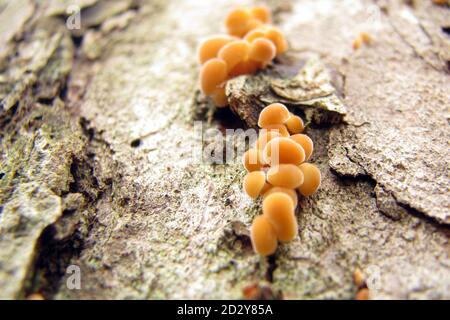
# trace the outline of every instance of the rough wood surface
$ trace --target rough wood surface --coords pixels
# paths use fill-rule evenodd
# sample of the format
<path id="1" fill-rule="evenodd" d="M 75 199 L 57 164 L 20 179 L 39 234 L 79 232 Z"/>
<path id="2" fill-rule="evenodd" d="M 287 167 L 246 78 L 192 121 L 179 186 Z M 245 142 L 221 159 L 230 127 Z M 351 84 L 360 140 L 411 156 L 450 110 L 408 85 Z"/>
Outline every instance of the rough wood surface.
<path id="1" fill-rule="evenodd" d="M 227 91 L 233 110 L 253 127 L 250 107 L 259 108 L 271 98 L 284 98 L 293 110 L 306 111 L 305 103 L 296 103 L 302 93 L 279 90 L 313 56 L 324 64 L 335 93 L 346 113 L 336 121 L 311 121 L 307 131 L 317 145 L 312 161 L 320 167 L 324 181 L 316 196 L 301 200 L 298 212 L 299 238 L 280 247 L 275 257 L 265 260 L 252 253 L 247 230 L 261 206 L 245 197 L 240 187 L 244 173 L 239 161 L 226 165 L 200 163 L 190 155 L 201 142 L 194 131 L 193 120 L 202 118 L 205 128 L 246 127 L 228 111 L 214 112 L 210 103 L 198 94 L 196 50 L 200 38 L 223 31 L 220 24 L 226 11 L 242 1 L 170 1 L 94 0 L 64 1 L 0 0 L 0 288 L 0 298 L 21 298 L 38 291 L 51 299 L 86 298 L 242 298 L 243 288 L 256 283 L 268 286 L 271 297 L 298 298 L 353 298 L 357 292 L 351 276 L 357 267 L 371 277 L 373 269 L 380 273 L 370 298 L 427 298 L 450 299 L 449 216 L 449 113 L 450 9 L 427 1 L 335 1 L 327 0 L 265 1 L 273 10 L 276 24 L 285 32 L 292 48 L 269 69 L 253 77 L 232 80 Z M 82 30 L 67 30 L 67 8 L 72 3 L 82 8 Z M 81 290 L 70 290 L 66 285 L 66 267 L 74 264 L 81 268 Z M 353 51 L 350 43 L 361 30 L 371 33 L 374 43 Z M 262 96 L 249 87 L 249 94 L 237 98 L 234 88 L 253 82 L 267 89 Z"/>

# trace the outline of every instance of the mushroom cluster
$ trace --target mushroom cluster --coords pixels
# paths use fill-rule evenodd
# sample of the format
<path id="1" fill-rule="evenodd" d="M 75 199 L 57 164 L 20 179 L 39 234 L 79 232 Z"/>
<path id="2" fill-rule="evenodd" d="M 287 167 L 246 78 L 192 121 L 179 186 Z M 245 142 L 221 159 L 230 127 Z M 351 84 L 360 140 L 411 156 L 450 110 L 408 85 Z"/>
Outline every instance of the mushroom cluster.
<path id="1" fill-rule="evenodd" d="M 269 24 L 271 20 L 271 14 L 269 9 L 265 7 L 254 7 L 249 9 L 243 8 L 239 8 L 235 9 L 228 14 L 225 20 L 225 25 L 229 35 L 218 35 L 207 38 L 200 44 L 198 52 L 198 59 L 201 65 L 200 78 L 200 86 L 203 93 L 207 96 L 211 97 L 216 106 L 223 107 L 229 105 L 225 93 L 225 85 L 227 80 L 240 75 L 253 73 L 260 69 L 264 68 L 278 55 L 286 51 L 288 46 L 285 38 L 282 32 L 274 26 Z"/>
<path id="2" fill-rule="evenodd" d="M 251 237 L 253 248 L 258 254 L 265 256 L 273 254 L 277 250 L 278 241 L 285 242 L 290 241 L 296 237 L 298 229 L 295 211 L 298 200 L 298 194 L 308 197 L 317 191 L 321 182 L 321 175 L 319 170 L 315 165 L 308 163 L 313 151 L 313 142 L 307 135 L 303 134 L 304 124 L 301 118 L 291 113 L 283 104 L 275 103 L 264 108 L 259 115 L 258 125 L 261 129 L 258 137 L 253 148 L 249 149 L 243 156 L 243 163 L 248 173 L 245 177 L 243 184 L 244 191 L 252 198 L 263 197 L 263 214 L 254 219 L 251 229 Z"/>

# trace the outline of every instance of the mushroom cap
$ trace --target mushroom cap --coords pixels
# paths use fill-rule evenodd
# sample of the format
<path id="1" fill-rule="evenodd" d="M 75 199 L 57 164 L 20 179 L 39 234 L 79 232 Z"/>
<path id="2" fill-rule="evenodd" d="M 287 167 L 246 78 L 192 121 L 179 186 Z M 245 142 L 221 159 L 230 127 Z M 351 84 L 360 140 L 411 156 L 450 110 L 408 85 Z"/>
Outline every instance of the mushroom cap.
<path id="1" fill-rule="evenodd" d="M 290 241 L 295 238 L 298 232 L 298 227 L 296 218 L 294 212 L 294 208 L 292 200 L 286 193 L 280 192 L 275 192 L 266 197 L 263 201 L 263 214 L 272 225 L 279 241 L 285 242 Z"/>
<path id="2" fill-rule="evenodd" d="M 262 38 L 256 38 L 251 44 L 251 46 L 249 54 L 250 59 L 264 63 L 267 63 L 271 61 L 275 58 L 276 54 L 276 48 L 274 44 L 269 40 Z"/>
<path id="3" fill-rule="evenodd" d="M 273 42 L 277 50 L 277 55 L 284 53 L 288 48 L 288 44 L 283 33 L 277 28 L 273 26 L 267 26 L 265 34 L 267 39 L 268 39 Z"/>
<path id="4" fill-rule="evenodd" d="M 301 194 L 305 196 L 309 196 L 313 194 L 317 191 L 320 186 L 321 182 L 321 174 L 319 169 L 314 165 L 310 163 L 304 163 L 299 166 L 299 168 L 302 172 L 304 177 L 304 181 L 302 185 L 298 189 Z"/>
<path id="5" fill-rule="evenodd" d="M 243 164 L 246 169 L 248 172 L 259 171 L 264 166 L 264 162 L 262 160 L 262 154 L 260 150 L 256 149 L 249 149 L 244 153 L 243 158 Z"/>
<path id="6" fill-rule="evenodd" d="M 263 153 L 263 158 L 264 162 L 273 165 L 280 164 L 289 164 L 300 165 L 305 159 L 305 152 L 301 146 L 293 140 L 289 138 L 281 137 L 277 137 L 279 138 L 274 138 L 269 141 L 264 148 Z"/>
<path id="7" fill-rule="evenodd" d="M 198 53 L 198 57 L 200 64 L 203 64 L 210 59 L 216 58 L 218 53 L 221 48 L 233 40 L 234 38 L 230 36 L 226 35 L 216 35 L 203 40 L 199 46 Z"/>
<path id="8" fill-rule="evenodd" d="M 263 28 L 258 28 L 250 31 L 245 35 L 244 40 L 249 41 L 247 42 L 251 43 L 256 39 L 261 38 L 265 38 L 265 32 L 261 29 Z"/>
<path id="9" fill-rule="evenodd" d="M 244 179 L 243 184 L 244 191 L 252 198 L 257 198 L 260 194 L 266 182 L 266 176 L 264 172 L 260 171 L 254 171 L 247 174 Z"/>
<path id="10" fill-rule="evenodd" d="M 273 131 L 277 132 L 283 137 L 289 137 L 290 135 L 288 130 L 285 125 L 281 124 L 273 124 L 271 125 L 267 125 L 262 129 L 265 129 L 269 131 Z"/>
<path id="11" fill-rule="evenodd" d="M 259 116 L 258 122 L 258 126 L 262 128 L 268 125 L 279 124 L 283 124 L 289 119 L 290 115 L 289 110 L 283 104 L 279 103 L 273 103 L 262 110 Z"/>
<path id="12" fill-rule="evenodd" d="M 225 25 L 227 29 L 229 34 L 239 37 L 243 37 L 247 31 L 247 23 L 252 17 L 251 13 L 247 10 L 243 8 L 236 8 L 228 13 L 225 19 Z"/>
<path id="13" fill-rule="evenodd" d="M 207 61 L 202 67 L 200 73 L 200 84 L 202 92 L 206 95 L 211 95 L 217 87 L 226 80 L 227 76 L 227 66 L 225 62 L 221 59 L 217 58 L 214 58 Z"/>
<path id="14" fill-rule="evenodd" d="M 303 132 L 304 128 L 304 124 L 302 119 L 298 116 L 291 114 L 291 116 L 286 123 L 286 125 L 288 129 L 291 134 L 297 134 Z"/>
<path id="15" fill-rule="evenodd" d="M 273 227 L 266 217 L 261 215 L 256 217 L 253 221 L 251 228 L 251 238 L 252 244 L 254 251 L 263 256 L 267 256 L 272 254 L 276 251 L 277 247 L 277 239 L 275 231 Z"/>
<path id="16" fill-rule="evenodd" d="M 251 15 L 255 18 L 264 23 L 269 23 L 271 20 L 271 12 L 269 8 L 265 6 L 256 6 L 250 9 L 250 11 Z"/>
<path id="17" fill-rule="evenodd" d="M 226 62 L 227 66 L 227 72 L 230 72 L 235 66 L 241 62 L 246 61 L 250 51 L 250 46 L 247 41 L 241 40 L 236 40 L 229 43 L 222 47 L 218 53 L 218 57 Z"/>
<path id="18" fill-rule="evenodd" d="M 220 108 L 226 107 L 228 104 L 228 99 L 225 92 L 225 87 L 223 86 L 218 86 L 220 87 L 216 87 L 216 88 L 211 95 L 211 97 L 215 105 Z"/>
<path id="19" fill-rule="evenodd" d="M 275 130 L 271 130 L 263 129 L 259 131 L 259 136 L 255 143 L 255 148 L 260 150 L 263 151 L 268 142 L 269 142 L 273 139 L 281 136 L 279 132 Z"/>
<path id="20" fill-rule="evenodd" d="M 303 149 L 305 153 L 305 160 L 303 161 L 308 161 L 312 154 L 314 149 L 314 145 L 312 140 L 311 139 L 311 138 L 304 134 L 297 134 L 290 136 L 290 140 L 291 139 L 300 145 Z"/>
<path id="21" fill-rule="evenodd" d="M 290 189 L 294 189 L 300 187 L 304 182 L 304 177 L 303 173 L 298 166 L 291 164 L 279 164 L 281 165 L 274 166 L 269 169 L 267 173 L 267 180 L 271 185 Z"/>
<path id="22" fill-rule="evenodd" d="M 276 192 L 281 192 L 285 193 L 290 197 L 293 202 L 294 206 L 294 208 L 297 206 L 298 202 L 298 197 L 297 193 L 294 189 L 290 189 L 281 187 L 271 187 L 270 189 L 263 193 L 263 199 L 264 198 Z"/>

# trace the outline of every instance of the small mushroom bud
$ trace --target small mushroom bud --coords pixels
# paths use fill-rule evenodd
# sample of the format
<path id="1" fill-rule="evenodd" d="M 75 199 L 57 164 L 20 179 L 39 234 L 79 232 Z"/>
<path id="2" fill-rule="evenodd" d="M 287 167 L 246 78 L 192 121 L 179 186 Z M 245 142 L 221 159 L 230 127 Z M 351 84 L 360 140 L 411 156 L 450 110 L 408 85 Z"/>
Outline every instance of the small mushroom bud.
<path id="1" fill-rule="evenodd" d="M 268 142 L 275 138 L 280 137 L 281 137 L 280 133 L 278 131 L 274 130 L 261 129 L 259 136 L 255 144 L 255 148 L 259 150 L 263 151 Z"/>
<path id="2" fill-rule="evenodd" d="M 249 41 L 247 42 L 251 43 L 256 39 L 261 38 L 265 38 L 265 32 L 259 28 L 257 29 L 255 29 L 247 33 L 245 37 L 244 36 L 244 40 Z"/>
<path id="3" fill-rule="evenodd" d="M 248 56 L 250 51 L 250 47 L 247 41 L 240 40 L 235 41 L 231 42 L 222 47 L 218 53 L 218 57 L 226 62 L 227 66 L 227 72 L 231 71 L 237 64 L 246 60 Z"/>
<path id="4" fill-rule="evenodd" d="M 244 179 L 243 186 L 244 189 L 247 194 L 252 198 L 257 198 L 260 194 L 262 190 L 265 185 L 266 181 L 265 173 L 261 171 L 254 171 L 247 174 Z"/>
<path id="5" fill-rule="evenodd" d="M 299 166 L 299 168 L 302 172 L 304 177 L 304 181 L 302 185 L 298 189 L 301 194 L 305 196 L 309 196 L 313 194 L 317 191 L 320 186 L 321 182 L 321 174 L 319 169 L 315 165 L 308 163 L 304 163 Z M 273 184 L 270 180 L 268 181 Z"/>
<path id="6" fill-rule="evenodd" d="M 216 88 L 211 95 L 211 97 L 215 105 L 220 108 L 226 107 L 228 104 L 228 99 L 225 93 L 225 88 L 224 86 L 220 86 Z"/>
<path id="7" fill-rule="evenodd" d="M 266 39 L 262 38 L 257 38 L 252 42 L 249 55 L 250 59 L 264 63 L 269 63 L 274 57 L 275 59 L 276 52 L 276 48 L 272 42 Z"/>
<path id="8" fill-rule="evenodd" d="M 202 91 L 205 95 L 211 95 L 218 86 L 226 80 L 227 76 L 227 65 L 222 59 L 214 58 L 209 60 L 202 66 L 200 74 L 200 83 Z"/>
<path id="9" fill-rule="evenodd" d="M 274 138 L 267 143 L 263 151 L 263 159 L 265 163 L 272 164 L 279 164 L 277 163 L 298 165 L 305 161 L 305 152 L 301 146 L 293 140 L 289 138 L 279 137 L 281 138 Z"/>
<path id="10" fill-rule="evenodd" d="M 265 198 L 271 194 L 278 192 L 286 193 L 291 199 L 294 205 L 294 209 L 297 206 L 298 202 L 298 198 L 297 194 L 295 190 L 286 188 L 278 187 L 272 187 L 264 193 L 260 193 L 263 194 L 263 198 Z"/>
<path id="11" fill-rule="evenodd" d="M 298 231 L 298 227 L 296 219 L 294 212 L 294 208 L 292 200 L 286 193 L 276 192 L 266 197 L 263 201 L 263 215 L 272 225 L 275 231 L 277 237 L 280 241 L 285 242 L 289 241 L 295 238 Z"/>
<path id="12" fill-rule="evenodd" d="M 273 131 L 277 132 L 283 137 L 289 137 L 290 135 L 288 130 L 285 125 L 281 124 L 271 124 L 273 125 L 268 125 L 263 128 L 269 131 Z"/>
<path id="13" fill-rule="evenodd" d="M 265 34 L 267 39 L 268 39 L 273 42 L 277 50 L 277 55 L 284 53 L 287 50 L 288 46 L 287 42 L 284 35 L 283 34 L 279 29 L 273 26 L 269 26 L 266 30 Z"/>
<path id="14" fill-rule="evenodd" d="M 262 22 L 260 20 L 253 18 L 247 22 L 245 33 L 242 37 L 246 35 L 249 32 L 253 30 L 258 28 L 258 27 L 262 26 Z"/>
<path id="15" fill-rule="evenodd" d="M 291 164 L 279 164 L 281 165 L 274 166 L 269 169 L 267 173 L 267 180 L 271 185 L 290 189 L 294 189 L 300 187 L 304 182 L 304 178 L 303 173 L 298 166 Z"/>
<path id="16" fill-rule="evenodd" d="M 243 8 L 237 8 L 230 12 L 227 16 L 225 20 L 225 25 L 227 29 L 229 34 L 239 37 L 243 37 L 247 31 L 247 23 L 252 17 L 251 13 L 247 10 Z"/>
<path id="17" fill-rule="evenodd" d="M 283 124 L 289 119 L 290 115 L 289 110 L 282 104 L 278 103 L 274 103 L 264 108 L 259 115 L 258 124 L 259 127 L 263 128 L 268 125 L 279 124 Z"/>
<path id="18" fill-rule="evenodd" d="M 263 256 L 267 256 L 272 254 L 276 251 L 277 247 L 277 239 L 276 234 L 274 228 L 271 224 L 266 217 L 261 215 L 256 217 L 253 222 L 251 228 L 251 240 L 254 251 Z"/>
<path id="19" fill-rule="evenodd" d="M 289 137 L 297 143 L 302 147 L 305 152 L 305 161 L 309 160 L 313 152 L 314 146 L 313 142 L 307 135 L 303 134 L 296 134 Z"/>
<path id="20" fill-rule="evenodd" d="M 243 164 L 246 169 L 248 172 L 259 171 L 264 165 L 262 158 L 261 152 L 257 149 L 250 149 L 244 153 L 243 158 Z"/>
<path id="21" fill-rule="evenodd" d="M 291 134 L 297 134 L 303 132 L 304 128 L 304 124 L 302 119 L 298 116 L 291 114 L 291 116 L 286 123 L 286 125 L 288 129 Z"/>
<path id="22" fill-rule="evenodd" d="M 198 57 L 200 64 L 203 64 L 210 59 L 216 58 L 218 53 L 221 48 L 232 41 L 233 41 L 233 37 L 226 35 L 221 35 L 217 36 L 214 36 L 206 39 L 200 44 L 198 52 Z"/>
<path id="23" fill-rule="evenodd" d="M 257 6 L 250 9 L 250 12 L 253 17 L 264 23 L 269 23 L 271 20 L 271 14 L 270 9 L 264 6 Z"/>

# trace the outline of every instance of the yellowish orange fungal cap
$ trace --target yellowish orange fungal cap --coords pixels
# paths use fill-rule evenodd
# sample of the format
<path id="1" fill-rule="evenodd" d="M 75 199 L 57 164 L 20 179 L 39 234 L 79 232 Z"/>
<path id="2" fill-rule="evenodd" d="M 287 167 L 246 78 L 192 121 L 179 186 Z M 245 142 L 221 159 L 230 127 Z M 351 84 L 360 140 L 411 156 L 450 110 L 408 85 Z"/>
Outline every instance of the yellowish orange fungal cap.
<path id="1" fill-rule="evenodd" d="M 276 55 L 282 54 L 283 53 L 288 49 L 288 45 L 284 35 L 279 29 L 273 26 L 267 26 L 265 34 L 266 38 L 273 42 L 277 50 Z"/>
<path id="2" fill-rule="evenodd" d="M 271 194 L 278 192 L 286 193 L 291 199 L 295 208 L 297 206 L 298 202 L 298 197 L 297 193 L 294 189 L 290 189 L 281 187 L 272 187 L 264 193 L 260 193 L 263 194 L 263 198 L 265 198 Z"/>
<path id="3" fill-rule="evenodd" d="M 246 61 L 250 51 L 250 46 L 247 41 L 241 40 L 236 40 L 229 43 L 222 47 L 218 53 L 218 57 L 226 62 L 227 66 L 227 72 L 230 72 L 235 66 L 244 61 Z"/>
<path id="4" fill-rule="evenodd" d="M 272 225 L 279 241 L 285 242 L 290 241 L 296 237 L 298 231 L 298 227 L 294 211 L 294 208 L 292 200 L 286 193 L 280 192 L 276 192 L 266 197 L 263 201 L 263 215 Z"/>
<path id="5" fill-rule="evenodd" d="M 305 153 L 305 157 L 304 161 L 308 161 L 311 156 L 313 152 L 314 146 L 313 142 L 307 135 L 303 134 L 296 134 L 289 137 L 297 143 L 302 147 Z"/>
<path id="6" fill-rule="evenodd" d="M 305 159 L 305 152 L 301 146 L 293 140 L 288 138 L 282 137 L 271 139 L 266 145 L 262 153 L 264 162 L 272 165 L 281 163 L 282 164 L 291 164 L 298 165 L 302 163 Z"/>
<path id="7" fill-rule="evenodd" d="M 250 59 L 264 63 L 268 63 L 268 62 L 272 61 L 273 58 L 275 58 L 276 52 L 276 48 L 274 44 L 270 41 L 266 39 L 262 38 L 257 38 L 252 42 L 249 54 Z"/>
<path id="8" fill-rule="evenodd" d="M 289 119 L 290 115 L 289 110 L 283 104 L 279 103 L 274 103 L 264 108 L 259 115 L 258 124 L 259 127 L 264 128 L 269 125 L 278 124 L 284 124 Z"/>
<path id="9" fill-rule="evenodd" d="M 264 129 L 269 131 L 273 131 L 277 132 L 283 137 L 289 137 L 290 135 L 288 130 L 285 125 L 279 124 L 275 124 L 271 125 L 266 125 Z"/>
<path id="10" fill-rule="evenodd" d="M 305 196 L 309 196 L 313 194 L 317 191 L 320 186 L 321 182 L 321 174 L 319 169 L 315 165 L 308 163 L 304 163 L 299 166 L 299 168 L 302 172 L 304 177 L 304 181 L 302 185 L 298 189 L 301 194 Z"/>
<path id="11" fill-rule="evenodd" d="M 359 34 L 361 35 L 359 35 L 363 43 L 367 44 L 365 45 L 369 45 L 371 44 L 373 40 L 371 35 L 367 32 L 364 32 L 364 31 Z"/>
<path id="12" fill-rule="evenodd" d="M 262 156 L 261 152 L 257 149 L 249 149 L 244 153 L 243 158 L 243 164 L 247 171 L 250 172 L 261 170 L 261 169 L 264 165 L 264 163 L 262 160 Z"/>
<path id="13" fill-rule="evenodd" d="M 265 32 L 261 29 L 260 28 L 252 30 L 245 35 L 244 40 L 249 41 L 247 42 L 251 43 L 256 39 L 261 38 L 265 38 Z"/>
<path id="14" fill-rule="evenodd" d="M 257 198 L 260 194 L 266 182 L 266 177 L 264 172 L 260 171 L 255 171 L 248 173 L 245 177 L 243 183 L 243 187 L 246 193 L 252 198 Z"/>
<path id="15" fill-rule="evenodd" d="M 262 26 L 263 23 L 259 20 L 254 18 L 251 18 L 247 23 L 245 32 L 243 36 L 249 32 L 253 30 L 258 28 L 258 27 Z"/>
<path id="16" fill-rule="evenodd" d="M 206 95 L 211 95 L 218 86 L 226 80 L 227 76 L 227 65 L 222 59 L 214 58 L 207 61 L 202 67 L 200 73 L 200 83 L 202 92 Z"/>
<path id="17" fill-rule="evenodd" d="M 233 37 L 226 35 L 216 35 L 218 36 L 213 36 L 206 39 L 200 44 L 198 52 L 198 57 L 200 64 L 203 64 L 210 59 L 216 58 L 218 53 L 221 48 L 232 41 L 233 41 Z"/>
<path id="18" fill-rule="evenodd" d="M 275 138 L 279 137 L 281 136 L 279 132 L 275 130 L 272 130 L 262 129 L 259 134 L 259 136 L 257 140 L 256 139 L 255 148 L 262 151 L 263 151 L 268 142 Z"/>
<path id="19" fill-rule="evenodd" d="M 225 87 L 223 86 L 218 86 L 220 87 L 216 87 L 216 88 L 211 95 L 211 97 L 215 105 L 220 108 L 226 107 L 228 104 L 228 99 L 225 92 Z"/>
<path id="20" fill-rule="evenodd" d="M 247 31 L 247 26 L 248 22 L 252 17 L 251 13 L 247 10 L 243 8 L 237 8 L 228 13 L 225 19 L 225 25 L 227 29 L 229 34 L 239 37 L 243 37 Z"/>
<path id="21" fill-rule="evenodd" d="M 253 17 L 264 23 L 269 23 L 271 20 L 271 12 L 269 8 L 265 6 L 257 6 L 250 9 L 250 12 Z"/>
<path id="22" fill-rule="evenodd" d="M 261 215 L 256 217 L 253 222 L 251 228 L 251 238 L 252 244 L 254 251 L 263 256 L 267 256 L 272 254 L 276 251 L 278 243 L 277 242 L 277 237 L 274 228 L 267 218 Z"/>
<path id="23" fill-rule="evenodd" d="M 269 169 L 267 173 L 267 180 L 271 185 L 291 189 L 295 189 L 301 186 L 304 182 L 304 177 L 303 173 L 298 166 L 291 164 L 279 164 L 281 165 L 274 166 Z"/>
<path id="24" fill-rule="evenodd" d="M 291 114 L 291 117 L 287 120 L 286 125 L 286 126 L 291 134 L 297 134 L 303 132 L 304 128 L 304 124 L 302 119 L 298 116 Z"/>

